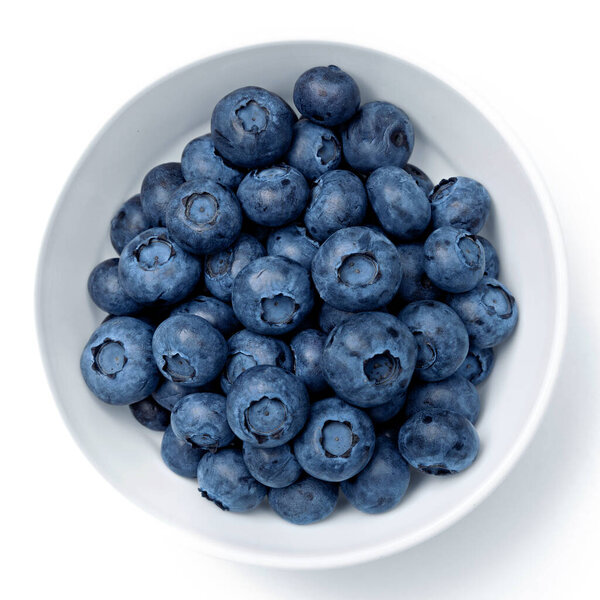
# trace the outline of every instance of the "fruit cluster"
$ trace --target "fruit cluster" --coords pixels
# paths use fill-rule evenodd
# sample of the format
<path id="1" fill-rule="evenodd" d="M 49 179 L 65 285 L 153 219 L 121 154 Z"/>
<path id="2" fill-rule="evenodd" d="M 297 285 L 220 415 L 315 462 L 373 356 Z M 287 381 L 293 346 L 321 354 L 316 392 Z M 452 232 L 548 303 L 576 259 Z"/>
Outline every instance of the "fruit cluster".
<path id="1" fill-rule="evenodd" d="M 227 94 L 213 109 L 210 134 L 192 140 L 183 151 L 181 162 L 157 165 L 143 178 L 141 193 L 124 203 L 111 222 L 111 241 L 119 256 L 96 265 L 87 282 L 91 299 L 110 316 L 94 331 L 81 356 L 81 372 L 92 393 L 108 404 L 128 405 L 139 423 L 164 433 L 161 456 L 168 467 L 180 476 L 197 477 L 200 493 L 225 510 L 244 511 L 257 507 L 267 494 L 273 510 L 291 523 L 306 524 L 323 519 L 334 510 L 340 488 L 356 509 L 375 514 L 394 507 L 407 491 L 411 467 L 437 476 L 462 471 L 475 460 L 480 443 L 474 425 L 481 407 L 476 386 L 489 376 L 495 359 L 492 348 L 507 339 L 517 323 L 517 306 L 511 293 L 497 280 L 499 263 L 494 247 L 478 234 L 486 221 L 492 200 L 483 185 L 467 177 L 452 177 L 435 186 L 421 170 L 407 163 L 414 145 L 414 129 L 406 113 L 389 102 L 360 103 L 360 90 L 351 76 L 335 66 L 308 69 L 296 82 L 293 97 L 301 119 L 282 98 L 260 87 L 245 87 Z"/>

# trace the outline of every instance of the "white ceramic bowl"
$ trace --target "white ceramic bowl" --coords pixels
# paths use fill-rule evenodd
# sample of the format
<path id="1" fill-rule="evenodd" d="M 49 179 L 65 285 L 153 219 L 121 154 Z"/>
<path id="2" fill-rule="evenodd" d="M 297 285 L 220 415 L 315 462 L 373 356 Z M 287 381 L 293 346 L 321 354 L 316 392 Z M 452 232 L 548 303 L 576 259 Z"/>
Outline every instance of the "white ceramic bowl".
<path id="1" fill-rule="evenodd" d="M 332 43 L 294 42 L 246 48 L 197 62 L 157 82 L 126 105 L 96 137 L 73 172 L 54 211 L 40 257 L 37 296 L 39 334 L 48 377 L 64 419 L 85 454 L 113 486 L 139 506 L 186 533 L 200 550 L 217 556 L 249 563 L 294 568 L 321 568 L 359 563 L 405 549 L 439 532 L 462 517 L 495 488 L 523 452 L 545 409 L 558 367 L 566 325 L 566 275 L 561 236 L 550 199 L 532 163 L 507 128 L 477 101 L 412 63 L 368 49 Z M 229 91 L 245 85 L 259 85 L 274 91 L 290 101 L 295 78 L 310 66 L 336 64 L 355 76 L 364 100 L 388 100 L 406 109 L 416 128 L 416 146 L 411 161 L 424 169 L 434 181 L 457 173 L 473 177 L 486 184 L 495 202 L 485 233 L 495 244 L 501 257 L 501 278 L 515 294 L 520 308 L 520 321 L 514 336 L 499 350 L 495 370 L 482 390 L 483 410 L 477 427 L 482 441 L 480 457 L 468 471 L 451 478 L 415 476 L 408 494 L 396 509 L 379 516 L 366 516 L 342 501 L 333 515 L 324 522 L 306 527 L 293 526 L 280 519 L 264 505 L 252 513 L 239 515 L 220 511 L 197 494 L 195 482 L 177 477 L 162 464 L 159 451 L 161 435 L 139 427 L 126 407 L 111 407 L 92 397 L 79 374 L 79 358 L 82 347 L 103 316 L 87 297 L 86 282 L 90 270 L 100 261 L 114 255 L 108 236 L 109 221 L 119 204 L 138 191 L 145 172 L 158 163 L 178 159 L 187 140 L 207 131 L 213 105 Z"/>

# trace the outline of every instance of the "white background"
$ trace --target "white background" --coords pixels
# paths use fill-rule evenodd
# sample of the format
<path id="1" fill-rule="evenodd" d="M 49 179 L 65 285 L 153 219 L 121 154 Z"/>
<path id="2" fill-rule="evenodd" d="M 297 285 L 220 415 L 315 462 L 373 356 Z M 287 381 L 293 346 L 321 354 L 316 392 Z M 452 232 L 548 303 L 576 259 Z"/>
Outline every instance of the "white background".
<path id="1" fill-rule="evenodd" d="M 460 2 L 349 2 L 300 1 L 158 2 L 68 2 L 58 1 L 5 4 L 0 17 L 0 58 L 3 86 L 0 96 L 1 310 L 0 367 L 2 375 L 0 453 L 0 594 L 5 598 L 152 598 L 285 599 L 442 598 L 599 598 L 598 566 L 600 530 L 600 434 L 599 319 L 600 235 L 599 218 L 600 110 L 598 17 L 591 2 Z M 169 71 L 216 52 L 247 44 L 284 39 L 321 39 L 357 43 L 434 64 L 463 80 L 504 115 L 533 154 L 553 193 L 566 239 L 570 276 L 570 321 L 566 352 L 551 406 L 529 450 L 499 489 L 469 516 L 440 536 L 400 555 L 359 567 L 323 572 L 288 572 L 240 566 L 199 555 L 173 541 L 168 531 L 115 492 L 86 461 L 62 423 L 47 386 L 38 353 L 33 314 L 34 273 L 42 235 L 54 203 L 75 162 L 105 121 L 135 93 Z"/>

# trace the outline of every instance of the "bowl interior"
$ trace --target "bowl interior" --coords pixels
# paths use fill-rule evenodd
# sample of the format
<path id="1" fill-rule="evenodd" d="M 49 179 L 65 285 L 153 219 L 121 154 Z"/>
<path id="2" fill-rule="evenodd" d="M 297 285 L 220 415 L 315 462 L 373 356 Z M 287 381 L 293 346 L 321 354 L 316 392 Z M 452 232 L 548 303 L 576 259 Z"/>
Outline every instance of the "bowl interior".
<path id="1" fill-rule="evenodd" d="M 426 538 L 466 513 L 506 473 L 532 430 L 543 407 L 548 364 L 555 351 L 560 300 L 557 267 L 558 256 L 546 206 L 528 172 L 509 143 L 482 113 L 452 88 L 421 69 L 399 59 L 361 48 L 323 43 L 290 43 L 246 49 L 204 60 L 163 79 L 129 103 L 96 138 L 69 180 L 52 219 L 40 260 L 38 298 L 40 337 L 50 380 L 63 415 L 81 447 L 102 474 L 127 497 L 145 509 L 186 532 L 205 551 L 242 561 L 285 566 L 332 566 L 372 558 L 400 549 Z M 264 505 L 251 514 L 240 515 L 222 512 L 197 494 L 195 482 L 174 476 L 162 463 L 159 452 L 161 435 L 144 429 L 135 422 L 127 407 L 111 407 L 95 399 L 84 385 L 78 367 L 81 348 L 104 315 L 87 299 L 86 280 L 95 263 L 114 255 L 108 239 L 109 220 L 119 204 L 138 191 L 144 173 L 157 163 L 178 159 L 187 140 L 207 131 L 212 107 L 226 92 L 246 84 L 269 88 L 290 101 L 295 78 L 309 66 L 336 63 L 354 76 L 360 85 L 363 101 L 383 98 L 404 107 L 414 122 L 417 142 L 411 162 L 423 168 L 434 181 L 456 174 L 471 176 L 485 183 L 494 200 L 492 215 L 484 232 L 498 248 L 501 261 L 500 279 L 513 291 L 520 305 L 520 322 L 514 336 L 498 352 L 496 369 L 481 391 L 483 410 L 477 427 L 482 441 L 480 457 L 471 469 L 453 478 L 415 477 L 400 507 L 376 518 L 356 511 L 343 500 L 332 518 L 304 529 L 284 523 Z"/>

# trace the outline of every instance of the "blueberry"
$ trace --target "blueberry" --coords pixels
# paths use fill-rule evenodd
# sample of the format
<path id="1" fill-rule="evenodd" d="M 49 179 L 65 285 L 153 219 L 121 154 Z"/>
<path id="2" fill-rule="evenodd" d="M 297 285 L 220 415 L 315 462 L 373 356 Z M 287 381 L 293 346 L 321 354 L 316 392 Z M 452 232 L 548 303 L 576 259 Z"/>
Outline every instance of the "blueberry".
<path id="1" fill-rule="evenodd" d="M 198 464 L 205 451 L 175 436 L 171 427 L 168 427 L 162 439 L 161 450 L 161 455 L 164 462 L 173 472 L 183 477 L 193 478 L 197 476 Z"/>
<path id="2" fill-rule="evenodd" d="M 476 458 L 479 448 L 479 439 L 475 429 L 468 419 L 457 413 L 446 410 L 427 409 L 415 414 L 403 424 L 399 431 L 398 442 L 400 452 L 404 458 L 411 466 L 432 475 L 447 475 L 462 471 L 471 465 Z"/>
<path id="3" fill-rule="evenodd" d="M 170 200 L 171 195 L 184 181 L 180 163 L 173 163 L 160 164 L 149 171 L 142 182 L 140 198 L 143 211 L 148 221 L 150 227 L 166 226 L 166 213 Z"/>
<path id="4" fill-rule="evenodd" d="M 367 195 L 363 184 L 359 177 L 349 171 L 341 170 L 335 170 L 325 174 L 318 179 L 311 192 L 311 200 L 304 217 L 304 222 L 310 233 L 317 240 L 322 242 L 335 232 L 343 228 L 360 225 L 364 221 L 367 204 Z"/>
<path id="5" fill-rule="evenodd" d="M 517 324 L 518 316 L 518 309 L 515 299 L 506 287 L 497 280 L 490 278 L 484 278 L 475 288 L 467 292 L 449 297 L 448 302 L 465 324 L 472 345 L 481 348 L 488 348 L 498 345 L 509 337 Z"/>
<path id="6" fill-rule="evenodd" d="M 199 490 L 203 497 L 213 502 L 221 509 L 234 512 L 245 512 L 258 506 L 267 493 L 267 489 L 252 477 L 245 465 L 241 451 L 231 448 L 227 448 L 215 453 L 206 453 L 199 462 L 197 474 Z"/>
<path id="7" fill-rule="evenodd" d="M 294 442 L 294 451 L 297 459 L 304 471 L 320 480 L 337 482 L 348 479 L 361 471 L 369 461 L 373 453 L 375 441 L 374 427 L 368 416 L 361 410 L 337 398 L 329 398 L 312 403 L 310 417 L 304 429 Z"/>
<path id="8" fill-rule="evenodd" d="M 478 233 L 484 225 L 490 211 L 491 199 L 489 194 L 485 187 L 475 180 L 465 177 L 454 177 L 447 180 L 443 180 L 435 187 L 430 198 L 432 211 L 432 221 L 435 229 L 445 226 L 450 226 L 461 229 L 465 229 L 473 234 Z"/>
<path id="9" fill-rule="evenodd" d="M 366 189 L 369 200 L 384 230 L 402 240 L 413 240 L 417 238 L 425 231 L 429 224 L 431 216 L 431 207 L 427 197 L 410 174 L 397 166 L 388 166 L 379 168 L 372 172 L 366 183 Z"/>
<path id="10" fill-rule="evenodd" d="M 133 317 L 115 317 L 99 326 L 94 332 L 87 343 L 81 355 L 80 366 L 83 377 L 90 390 L 100 399 L 108 404 L 125 405 L 141 401 L 154 391 L 159 381 L 159 375 L 152 356 L 152 343 L 153 327 Z"/>
<path id="11" fill-rule="evenodd" d="M 226 160 L 240 167 L 257 168 L 272 164 L 281 158 L 289 148 L 293 133 L 293 125 L 296 120 L 295 114 L 286 102 L 278 96 L 262 88 L 249 86 L 235 90 L 219 101 L 213 111 L 211 121 L 211 135 L 215 148 Z"/>
<path id="12" fill-rule="evenodd" d="M 485 264 L 484 277 L 489 277 L 497 279 L 499 274 L 499 258 L 495 248 L 486 238 L 480 236 L 476 236 L 477 239 L 481 244 L 483 248 L 485 257 Z"/>
<path id="13" fill-rule="evenodd" d="M 286 444 L 272 448 L 268 448 L 258 447 L 245 443 L 243 447 L 243 456 L 245 464 L 253 477 L 258 481 L 264 485 L 273 488 L 280 488 L 288 486 L 295 482 L 301 474 L 302 470 L 293 453 L 289 444 Z"/>
<path id="14" fill-rule="evenodd" d="M 156 431 L 165 431 L 169 425 L 170 421 L 170 411 L 158 404 L 151 396 L 145 399 L 129 405 L 129 407 L 135 419 L 146 428 Z"/>
<path id="15" fill-rule="evenodd" d="M 113 217 L 111 221 L 110 232 L 110 238 L 114 249 L 119 254 L 129 241 L 150 227 L 150 223 L 143 212 L 139 193 L 125 202 L 119 209 Z"/>
<path id="16" fill-rule="evenodd" d="M 204 319 L 193 315 L 176 315 L 168 318 L 157 327 L 152 340 L 152 350 L 156 364 L 164 377 L 174 382 L 187 386 L 197 386 L 205 384 L 217 377 L 225 363 L 227 352 L 226 342 L 221 333 Z"/>
<path id="17" fill-rule="evenodd" d="M 288 345 L 282 341 L 278 339 L 261 335 L 248 330 L 242 330 L 233 335 L 228 341 L 228 358 L 221 379 L 221 386 L 224 393 L 228 394 L 232 385 L 240 374 L 253 367 L 260 365 L 270 365 L 279 367 L 289 371 L 293 371 L 293 355 Z"/>
<path id="18" fill-rule="evenodd" d="M 414 165 L 410 164 L 406 164 L 403 168 L 409 175 L 411 175 L 419 187 L 425 194 L 428 198 L 434 188 L 434 185 L 429 177 L 419 168 Z"/>
<path id="19" fill-rule="evenodd" d="M 322 125 L 329 126 L 340 125 L 352 117 L 358 109 L 360 104 L 360 92 L 358 86 L 352 77 L 336 66 L 331 65 L 327 67 L 321 66 L 312 68 L 304 72 L 295 83 L 293 94 L 294 103 L 301 114 L 311 120 Z"/>
<path id="20" fill-rule="evenodd" d="M 470 347 L 467 356 L 457 372 L 468 380 L 474 385 L 478 385 L 488 378 L 493 368 L 495 360 L 494 352 L 492 348 L 484 348 Z"/>
<path id="21" fill-rule="evenodd" d="M 167 379 L 162 379 L 162 381 L 152 394 L 153 399 L 161 406 L 171 412 L 179 400 L 185 396 L 196 392 L 209 391 L 202 386 L 195 387 L 185 386 L 178 383 L 175 383 Z"/>
<path id="22" fill-rule="evenodd" d="M 346 160 L 353 169 L 364 173 L 368 173 L 380 167 L 387 166 L 397 166 L 403 168 L 406 164 L 414 147 L 414 131 L 413 126 L 407 114 L 402 110 L 391 103 L 375 101 L 363 105 L 358 112 L 347 124 L 342 134 L 343 153 Z"/>
<path id="23" fill-rule="evenodd" d="M 369 312 L 354 315 L 335 328 L 329 335 L 325 344 L 322 361 L 325 378 L 340 398 L 357 406 L 366 408 L 385 404 L 407 389 L 414 370 L 417 357 L 417 348 L 413 336 L 407 327 L 397 318 L 387 313 Z"/>
<path id="24" fill-rule="evenodd" d="M 205 285 L 216 298 L 226 302 L 230 302 L 233 282 L 238 273 L 252 261 L 265 255 L 265 248 L 253 237 L 243 233 L 234 244 L 227 249 L 215 254 L 206 257 L 205 266 Z"/>
<path id="25" fill-rule="evenodd" d="M 209 133 L 189 141 L 183 151 L 181 162 L 181 170 L 186 181 L 201 178 L 207 178 L 233 190 L 237 188 L 243 177 L 243 173 L 229 164 L 217 153 Z"/>
<path id="26" fill-rule="evenodd" d="M 306 206 L 310 191 L 308 184 L 300 171 L 287 165 L 276 165 L 260 171 L 252 171 L 245 176 L 237 190 L 237 195 L 246 216 L 255 223 L 271 227 L 278 227 L 290 223 L 300 216 Z"/>
<path id="27" fill-rule="evenodd" d="M 398 415 L 404 406 L 406 398 L 406 390 L 397 394 L 390 400 L 383 404 L 371 407 L 365 410 L 374 423 L 386 423 Z"/>
<path id="28" fill-rule="evenodd" d="M 474 288 L 483 277 L 485 266 L 485 256 L 483 247 L 476 237 L 466 230 L 445 226 L 434 231 L 426 240 L 424 246 L 424 269 L 430 280 L 440 289 L 454 293 L 465 292 Z"/>
<path id="29" fill-rule="evenodd" d="M 310 392 L 322 392 L 328 388 L 322 369 L 322 362 L 323 350 L 326 338 L 326 334 L 314 329 L 306 329 L 295 335 L 290 344 L 294 359 L 294 372 L 299 379 L 304 383 Z"/>
<path id="30" fill-rule="evenodd" d="M 340 310 L 324 302 L 319 313 L 319 326 L 324 333 L 328 334 L 337 326 L 353 315 L 355 313 Z"/>
<path id="31" fill-rule="evenodd" d="M 207 296 L 197 296 L 197 297 L 176 307 L 171 311 L 170 315 L 173 316 L 181 314 L 191 314 L 205 319 L 214 327 L 227 337 L 231 335 L 241 327 L 231 307 L 223 301 Z"/>
<path id="32" fill-rule="evenodd" d="M 267 256 L 253 261 L 240 272 L 233 283 L 232 303 L 235 314 L 245 327 L 258 333 L 271 334 L 281 334 L 291 331 L 299 325 L 312 309 L 314 302 L 309 273 L 297 263 L 284 257 Z"/>
<path id="33" fill-rule="evenodd" d="M 215 451 L 228 445 L 233 441 L 234 435 L 227 422 L 226 415 L 226 398 L 218 394 L 210 393 L 193 393 L 180 399 L 174 407 L 171 418 L 171 426 L 176 436 L 205 450 Z"/>
<path id="34" fill-rule="evenodd" d="M 98 307 L 110 314 L 118 316 L 134 314 L 141 310 L 144 306 L 127 295 L 122 286 L 118 276 L 118 269 L 119 259 L 113 258 L 104 261 L 98 264 L 91 272 L 87 283 L 88 291 L 91 298 Z"/>
<path id="35" fill-rule="evenodd" d="M 323 520 L 331 514 L 336 507 L 339 491 L 337 485 L 308 476 L 303 477 L 287 487 L 269 490 L 268 500 L 271 507 L 280 517 L 293 524 L 300 525 L 306 525 Z"/>
<path id="36" fill-rule="evenodd" d="M 180 301 L 193 291 L 201 275 L 202 267 L 198 258 L 186 252 L 170 238 L 166 228 L 152 228 L 138 235 L 123 249 L 119 263 L 119 278 L 126 293 L 138 302 L 147 304 L 156 302 L 173 303 Z"/>
<path id="37" fill-rule="evenodd" d="M 418 412 L 428 409 L 434 409 L 449 410 L 461 414 L 475 425 L 480 411 L 480 402 L 479 395 L 474 385 L 462 376 L 456 373 L 445 380 L 433 382 L 415 382 L 409 389 L 404 410 L 406 416 L 411 417 Z"/>
<path id="38" fill-rule="evenodd" d="M 341 482 L 340 488 L 353 506 L 364 513 L 377 514 L 385 512 L 397 505 L 406 493 L 410 480 L 410 469 L 407 463 L 400 454 L 395 443 L 387 437 L 381 436 L 376 440 L 374 453 L 367 466 L 354 478 Z"/>
<path id="39" fill-rule="evenodd" d="M 402 270 L 398 253 L 394 245 L 383 235 L 367 227 L 352 227 L 337 231 L 322 244 L 314 258 L 312 266 L 312 274 L 315 287 L 324 301 L 338 309 L 355 312 L 380 308 L 389 302 L 397 292 L 402 276 Z"/>
<path id="40" fill-rule="evenodd" d="M 415 374 L 421 379 L 427 381 L 439 381 L 448 377 L 454 373 L 463 362 L 468 352 L 469 342 L 467 331 L 459 316 L 448 306 L 437 301 L 419 301 L 408 304 L 400 313 L 399 317 L 408 327 L 413 334 L 417 343 L 418 353 Z"/>
<path id="41" fill-rule="evenodd" d="M 398 245 L 397 250 L 399 254 L 403 274 L 398 293 L 398 298 L 406 302 L 411 302 L 419 300 L 434 300 L 440 298 L 442 293 L 432 282 L 425 272 L 424 263 L 424 249 L 422 244 L 418 243 L 412 243 Z"/>
<path id="42" fill-rule="evenodd" d="M 270 235 L 267 242 L 267 250 L 269 255 L 274 256 L 282 256 L 288 258 L 297 262 L 306 269 L 310 270 L 313 258 L 319 247 L 319 243 L 309 237 L 304 227 L 295 225 L 291 225 L 284 228 L 273 231 Z"/>
<path id="43" fill-rule="evenodd" d="M 286 162 L 302 173 L 307 180 L 315 180 L 325 173 L 337 168 L 340 163 L 342 155 L 340 142 L 331 130 L 303 119 L 294 124 L 294 135 L 291 146 L 286 156 Z"/>
<path id="44" fill-rule="evenodd" d="M 238 438 L 252 445 L 270 448 L 284 444 L 296 436 L 305 424 L 309 410 L 309 398 L 304 384 L 294 375 L 278 367 L 267 365 L 253 367 L 240 374 L 234 382 L 227 396 L 227 418 L 230 426 Z"/>
<path id="45" fill-rule="evenodd" d="M 239 235 L 242 225 L 242 212 L 237 199 L 229 189 L 209 179 L 195 179 L 186 182 L 173 192 L 166 214 L 167 227 L 172 238 L 176 242 L 186 251 L 196 254 L 208 254 L 218 252 L 230 246 Z"/>

